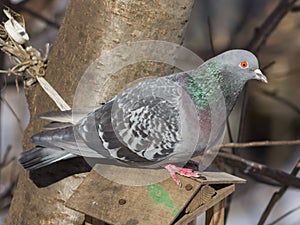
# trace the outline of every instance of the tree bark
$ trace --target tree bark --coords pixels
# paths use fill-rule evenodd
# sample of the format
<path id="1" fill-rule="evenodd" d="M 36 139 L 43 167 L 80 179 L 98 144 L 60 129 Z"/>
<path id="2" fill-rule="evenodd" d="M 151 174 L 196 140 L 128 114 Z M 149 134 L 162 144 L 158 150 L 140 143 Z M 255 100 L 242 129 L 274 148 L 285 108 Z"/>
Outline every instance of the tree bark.
<path id="1" fill-rule="evenodd" d="M 72 105 L 74 94 L 78 83 L 86 68 L 106 49 L 111 49 L 120 44 L 141 40 L 162 40 L 182 44 L 182 35 L 183 29 L 189 18 L 193 2 L 189 0 L 158 0 L 154 1 L 106 0 L 99 1 L 95 0 L 70 0 L 66 13 L 50 58 L 45 78 L 58 91 L 68 104 Z M 83 180 L 85 174 L 71 176 L 45 188 L 37 188 L 28 177 L 28 172 L 22 170 L 10 209 L 5 224 L 82 224 L 85 216 L 65 207 L 64 203 Z M 34 146 L 28 142 L 29 137 L 42 130 L 44 123 L 37 117 L 40 113 L 51 110 L 57 110 L 54 104 L 38 85 L 28 91 L 28 103 L 31 116 L 30 123 L 25 133 L 24 150 Z M 124 87 L 126 83 L 146 75 L 159 75 L 171 73 L 172 66 L 163 67 L 159 64 L 152 64 L 145 69 L 143 64 L 143 73 L 140 66 L 134 66 L 121 72 L 107 84 L 103 93 L 103 98 L 107 98 Z M 123 78 L 119 79 L 121 73 Z"/>

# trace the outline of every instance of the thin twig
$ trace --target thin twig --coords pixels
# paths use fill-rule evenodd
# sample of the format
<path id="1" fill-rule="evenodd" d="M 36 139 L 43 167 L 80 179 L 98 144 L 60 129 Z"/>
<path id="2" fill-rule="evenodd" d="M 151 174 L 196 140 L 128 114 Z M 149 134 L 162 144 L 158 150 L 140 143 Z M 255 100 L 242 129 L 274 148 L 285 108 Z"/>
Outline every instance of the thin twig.
<path id="1" fill-rule="evenodd" d="M 291 10 L 291 12 L 299 12 L 300 10 L 300 5 L 298 5 L 294 6 Z"/>
<path id="2" fill-rule="evenodd" d="M 265 177 L 258 175 L 256 176 L 255 174 L 251 174 L 251 178 L 259 183 L 260 183 L 271 186 L 276 187 L 281 187 L 282 185 L 282 184 L 267 177 Z"/>
<path id="3" fill-rule="evenodd" d="M 242 143 L 229 143 L 221 144 L 217 147 L 224 148 L 245 148 L 254 147 L 271 146 L 281 146 L 296 145 L 300 145 L 300 139 L 295 139 L 297 140 L 289 140 L 271 141 L 267 141 L 269 140 L 263 141 L 258 141 Z"/>
<path id="4" fill-rule="evenodd" d="M 214 49 L 213 37 L 212 28 L 211 24 L 210 17 L 207 18 L 208 30 L 209 40 L 210 46 L 213 56 L 217 55 L 216 54 L 215 47 Z"/>
<path id="5" fill-rule="evenodd" d="M 272 60 L 274 61 L 269 62 L 269 63 L 262 67 L 262 71 L 266 70 L 273 66 L 276 62 L 277 61 Z"/>
<path id="6" fill-rule="evenodd" d="M 268 38 L 271 34 L 276 28 L 280 22 L 284 17 L 294 6 L 294 4 L 298 1 L 296 0 L 281 0 L 276 7 L 272 12 L 266 19 L 261 26 L 257 28 L 253 37 L 248 45 L 248 49 L 256 54 L 260 51 L 261 48 L 265 43 Z"/>
<path id="7" fill-rule="evenodd" d="M 13 4 L 9 2 L 11 1 L 7 1 L 5 4 L 5 7 L 8 7 L 14 10 L 15 11 L 19 12 L 20 11 L 24 11 L 31 15 L 31 16 L 35 17 L 40 20 L 44 22 L 48 25 L 53 27 L 59 30 L 60 24 L 53 21 L 45 17 L 39 13 L 35 12 L 34 11 L 30 9 L 25 6 L 24 2 L 21 4 Z"/>
<path id="8" fill-rule="evenodd" d="M 230 142 L 232 143 L 233 141 L 233 137 L 230 124 L 229 120 L 228 118 L 226 122 L 228 137 Z"/>
<path id="9" fill-rule="evenodd" d="M 247 160 L 239 156 L 234 155 L 230 153 L 222 151 L 220 151 L 217 156 L 217 160 L 221 160 L 224 163 L 230 167 L 239 169 L 241 172 L 247 175 L 256 177 L 259 176 L 271 179 L 278 182 L 282 185 L 292 186 L 298 188 L 300 188 L 300 179 L 293 175 L 280 170 L 274 169 L 267 166 L 253 161 Z"/>
<path id="10" fill-rule="evenodd" d="M 267 96 L 271 97 L 279 102 L 284 104 L 299 114 L 300 114 L 300 108 L 298 106 L 287 99 L 283 97 L 278 95 L 277 93 L 264 90 L 260 90 L 260 92 Z"/>
<path id="11" fill-rule="evenodd" d="M 291 210 L 290 210 L 283 215 L 278 218 L 272 222 L 267 225 L 274 225 L 281 221 L 281 220 L 285 218 L 291 214 L 298 210 L 300 210 L 300 206 L 299 206 L 295 208 Z"/>
<path id="12" fill-rule="evenodd" d="M 242 9 L 242 12 L 240 12 L 241 17 L 242 16 L 239 20 L 237 25 L 232 32 L 231 35 L 230 41 L 228 45 L 227 49 L 231 49 L 234 47 L 238 47 L 234 45 L 238 42 L 237 39 L 239 35 L 243 30 L 243 27 L 244 29 L 249 21 L 250 21 L 249 18 L 250 15 L 253 10 L 253 8 L 256 8 L 256 4 L 252 4 L 254 3 L 251 1 L 244 1 L 243 3 L 244 5 Z"/>
<path id="13" fill-rule="evenodd" d="M 248 96 L 247 91 L 248 93 L 248 84 L 246 84 L 244 88 L 244 90 L 242 94 L 242 102 L 240 115 L 239 126 L 238 133 L 237 142 L 242 142 L 244 137 L 245 125 L 246 124 L 245 121 L 247 109 Z M 238 154 L 238 149 L 235 149 L 235 154 Z"/>
<path id="14" fill-rule="evenodd" d="M 262 225 L 264 224 L 266 220 L 273 208 L 277 201 L 281 200 L 280 199 L 286 191 L 290 185 L 286 184 L 280 188 L 279 191 L 275 192 L 272 197 L 268 204 L 268 205 L 264 211 L 259 221 L 258 225 Z M 296 177 L 296 176 L 300 169 L 300 159 L 296 164 L 294 168 L 291 173 L 292 176 Z"/>
<path id="15" fill-rule="evenodd" d="M 60 24 L 57 23 L 52 21 L 49 19 L 48 19 L 40 14 L 24 6 L 22 6 L 21 9 L 26 12 L 30 14 L 34 17 L 35 17 L 40 20 L 46 23 L 46 24 L 55 28 L 58 29 L 60 28 Z"/>

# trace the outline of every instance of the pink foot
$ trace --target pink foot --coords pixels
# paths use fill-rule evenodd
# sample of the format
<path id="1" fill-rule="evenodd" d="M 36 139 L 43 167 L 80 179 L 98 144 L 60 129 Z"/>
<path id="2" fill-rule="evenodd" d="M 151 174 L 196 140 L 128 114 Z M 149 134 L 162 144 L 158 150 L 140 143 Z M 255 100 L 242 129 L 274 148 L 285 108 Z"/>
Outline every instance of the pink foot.
<path id="1" fill-rule="evenodd" d="M 182 185 L 179 179 L 176 174 L 176 173 L 186 177 L 192 177 L 197 178 L 202 177 L 200 173 L 196 172 L 193 172 L 193 170 L 188 168 L 177 167 L 177 166 L 170 164 L 167 165 L 163 167 L 168 170 L 173 180 L 181 187 Z"/>

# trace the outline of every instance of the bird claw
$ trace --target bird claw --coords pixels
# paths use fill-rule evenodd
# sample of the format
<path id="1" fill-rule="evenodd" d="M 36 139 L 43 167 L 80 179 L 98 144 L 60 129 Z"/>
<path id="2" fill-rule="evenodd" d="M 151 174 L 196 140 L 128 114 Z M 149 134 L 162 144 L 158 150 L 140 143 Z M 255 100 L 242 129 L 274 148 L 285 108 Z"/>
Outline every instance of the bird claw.
<path id="1" fill-rule="evenodd" d="M 182 184 L 177 175 L 175 174 L 178 174 L 187 177 L 195 178 L 199 178 L 205 180 L 206 180 L 206 177 L 202 175 L 198 172 L 196 172 L 189 168 L 185 168 L 174 166 L 176 165 L 169 164 L 165 166 L 165 170 L 166 168 L 169 172 L 172 178 L 177 184 L 180 188 L 182 185 Z"/>

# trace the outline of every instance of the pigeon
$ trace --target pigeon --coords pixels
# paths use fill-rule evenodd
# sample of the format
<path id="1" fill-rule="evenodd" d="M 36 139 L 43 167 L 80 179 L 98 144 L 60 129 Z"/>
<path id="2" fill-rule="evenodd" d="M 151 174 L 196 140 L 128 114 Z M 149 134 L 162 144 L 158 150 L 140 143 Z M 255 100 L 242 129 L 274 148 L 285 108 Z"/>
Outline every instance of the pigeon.
<path id="1" fill-rule="evenodd" d="M 222 53 L 208 60 L 194 70 L 139 81 L 87 113 L 83 113 L 79 116 L 73 111 L 66 111 L 45 113 L 40 117 L 52 122 L 47 129 L 31 137 L 31 141 L 37 146 L 21 153 L 18 160 L 23 167 L 28 170 L 35 170 L 66 159 L 77 157 L 96 158 L 98 163 L 141 168 L 166 168 L 175 182 L 179 185 L 181 184 L 177 174 L 189 177 L 201 177 L 200 173 L 189 168 L 184 168 L 185 163 L 193 157 L 200 155 L 207 149 L 214 147 L 220 140 L 225 129 L 226 120 L 233 108 L 242 89 L 249 80 L 255 79 L 267 83 L 267 77 L 261 72 L 256 56 L 247 50 L 233 49 Z"/>

